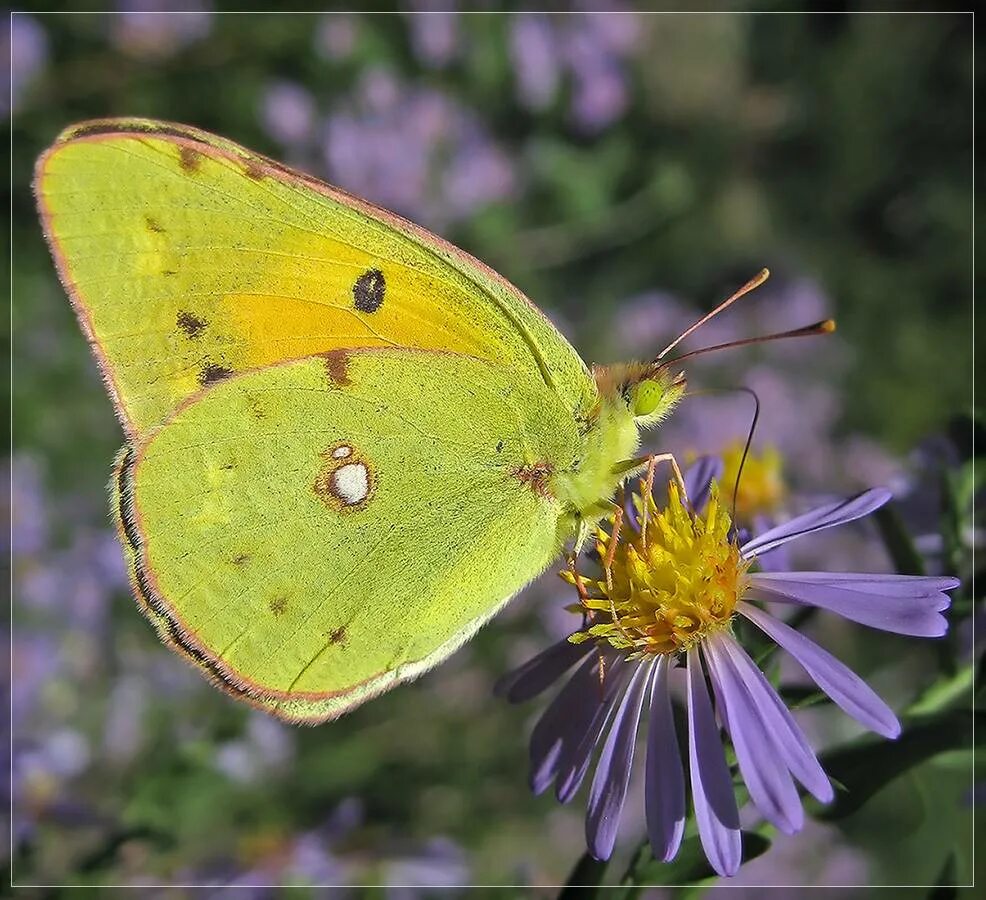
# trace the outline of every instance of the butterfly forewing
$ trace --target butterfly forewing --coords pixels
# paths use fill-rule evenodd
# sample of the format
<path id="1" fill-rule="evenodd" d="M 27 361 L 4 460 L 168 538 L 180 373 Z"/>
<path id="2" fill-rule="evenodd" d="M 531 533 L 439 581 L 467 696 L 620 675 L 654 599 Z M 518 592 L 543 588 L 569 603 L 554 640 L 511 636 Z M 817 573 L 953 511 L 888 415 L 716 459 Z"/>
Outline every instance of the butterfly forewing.
<path id="1" fill-rule="evenodd" d="M 580 358 L 551 324 L 518 290 L 468 255 L 402 219 L 225 140 L 191 128 L 146 120 L 107 120 L 70 128 L 37 163 L 35 188 L 45 230 L 61 276 L 102 365 L 123 423 L 133 438 L 162 421 L 184 400 L 208 385 L 246 370 L 337 348 L 404 347 L 453 351 L 489 360 L 512 370 L 517 380 L 539 380 L 577 417 L 585 416 L 596 401 L 595 385 Z"/>

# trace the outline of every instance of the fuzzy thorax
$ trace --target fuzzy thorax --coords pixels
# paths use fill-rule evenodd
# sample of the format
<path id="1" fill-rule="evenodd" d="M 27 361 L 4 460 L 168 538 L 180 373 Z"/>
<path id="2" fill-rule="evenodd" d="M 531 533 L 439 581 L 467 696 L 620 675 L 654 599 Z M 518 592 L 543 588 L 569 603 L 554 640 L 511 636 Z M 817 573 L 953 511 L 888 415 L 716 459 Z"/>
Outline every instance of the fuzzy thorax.
<path id="1" fill-rule="evenodd" d="M 667 416 L 684 393 L 685 383 L 683 375 L 655 369 L 653 364 L 628 363 L 593 369 L 599 393 L 599 402 L 589 419 L 584 436 L 583 451 L 576 465 L 569 471 L 556 473 L 552 483 L 553 492 L 571 511 L 576 519 L 590 523 L 597 521 L 607 512 L 616 487 L 639 468 L 632 465 L 640 444 L 640 430 L 657 424 Z"/>

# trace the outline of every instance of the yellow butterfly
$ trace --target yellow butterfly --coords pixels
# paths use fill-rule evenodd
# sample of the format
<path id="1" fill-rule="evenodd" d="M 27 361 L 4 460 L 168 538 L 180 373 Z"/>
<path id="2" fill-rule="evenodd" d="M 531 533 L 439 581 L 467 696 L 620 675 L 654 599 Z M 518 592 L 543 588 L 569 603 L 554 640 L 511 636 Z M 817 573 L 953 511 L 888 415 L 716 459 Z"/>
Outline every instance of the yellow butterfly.
<path id="1" fill-rule="evenodd" d="M 661 360 L 590 370 L 557 330 L 516 288 L 471 256 L 391 213 L 225 140 L 193 128 L 148 119 L 90 121 L 67 129 L 36 165 L 35 190 L 44 230 L 59 273 L 95 355 L 127 436 L 113 478 L 113 507 L 138 599 L 164 639 L 232 693 L 287 720 L 312 723 L 329 719 L 440 662 L 604 514 L 616 487 L 646 461 L 637 458 L 640 429 L 660 422 L 684 393 L 684 379 Z"/>

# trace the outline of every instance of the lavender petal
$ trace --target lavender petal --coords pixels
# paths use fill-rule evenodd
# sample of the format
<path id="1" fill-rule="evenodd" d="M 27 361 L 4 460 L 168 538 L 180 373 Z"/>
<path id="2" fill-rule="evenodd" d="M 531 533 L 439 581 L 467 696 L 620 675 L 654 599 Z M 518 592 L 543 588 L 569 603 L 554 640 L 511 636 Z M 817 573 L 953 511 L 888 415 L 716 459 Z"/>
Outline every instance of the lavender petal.
<path id="1" fill-rule="evenodd" d="M 537 696 L 554 682 L 585 655 L 593 646 L 591 642 L 574 644 L 567 640 L 558 642 L 499 679 L 494 686 L 494 694 L 507 700 L 512 703 L 520 703 Z"/>
<path id="2" fill-rule="evenodd" d="M 793 834 L 803 826 L 803 812 L 798 794 L 788 769 L 782 761 L 769 726 L 758 707 L 755 697 L 726 651 L 723 638 L 715 636 L 707 639 L 703 645 L 704 654 L 717 696 L 729 711 L 729 731 L 743 777 L 753 802 L 763 815 L 785 833 Z"/>
<path id="3" fill-rule="evenodd" d="M 648 835 L 654 857 L 668 863 L 676 856 L 683 837 L 686 812 L 683 769 L 677 741 L 670 699 L 668 673 L 670 664 L 668 657 L 662 657 L 653 666 L 653 672 L 645 776 L 645 805 Z"/>
<path id="4" fill-rule="evenodd" d="M 765 573 L 765 581 L 777 576 L 782 580 L 788 576 L 796 576 L 797 580 L 804 583 L 843 584 L 851 585 L 852 589 L 886 596 L 901 597 L 929 596 L 933 594 L 946 592 L 957 588 L 961 583 L 959 579 L 951 577 L 869 573 L 840 573 L 809 571 L 800 571 L 796 573 Z M 946 597 L 944 604 L 940 609 L 947 608 L 948 602 Z"/>
<path id="5" fill-rule="evenodd" d="M 591 687 L 596 702 L 590 707 L 591 715 L 578 732 L 571 731 L 573 739 L 564 742 L 558 762 L 558 774 L 555 787 L 556 798 L 562 803 L 568 803 L 579 789 L 588 769 L 595 748 L 615 709 L 615 701 L 625 688 L 633 667 L 624 664 L 622 656 L 615 656 L 609 661 L 605 672 L 603 685 L 596 684 Z"/>
<path id="6" fill-rule="evenodd" d="M 585 825 L 587 845 L 590 852 L 596 859 L 607 860 L 612 855 L 622 810 L 626 797 L 643 700 L 650 674 L 650 666 L 642 664 L 637 667 L 613 717 L 613 721 L 599 758 L 590 791 Z"/>
<path id="7" fill-rule="evenodd" d="M 851 577 L 834 578 L 827 584 L 817 578 L 801 579 L 801 573 L 788 573 L 756 573 L 750 577 L 750 595 L 770 601 L 789 602 L 816 606 L 836 613 L 850 620 L 879 629 L 907 635 L 930 637 L 941 637 L 947 630 L 947 623 L 940 611 L 948 607 L 950 600 L 946 595 L 932 588 L 915 595 L 906 584 L 901 583 L 901 589 L 895 589 L 894 582 L 888 582 L 878 594 L 866 575 L 856 584 Z"/>
<path id="8" fill-rule="evenodd" d="M 578 741 L 583 731 L 591 720 L 594 710 L 593 700 L 599 697 L 597 666 L 597 658 L 593 656 L 583 662 L 541 715 L 532 733 L 530 741 L 530 787 L 535 794 L 541 794 L 556 776 L 562 750 L 568 744 Z"/>
<path id="9" fill-rule="evenodd" d="M 892 710 L 862 679 L 832 655 L 796 630 L 765 612 L 741 600 L 737 607 L 739 612 L 754 623 L 786 651 L 793 656 L 824 692 L 844 711 L 870 729 L 888 738 L 897 738 L 900 733 L 900 724 Z"/>
<path id="10" fill-rule="evenodd" d="M 634 530 L 639 533 L 641 529 L 641 525 L 634 499 L 635 495 L 633 491 L 626 490 L 623 503 L 624 513 L 624 521 L 630 525 Z"/>
<path id="11" fill-rule="evenodd" d="M 686 469 L 682 476 L 690 503 L 694 510 L 701 511 L 708 502 L 712 481 L 721 478 L 724 466 L 720 457 L 707 455 L 700 457 Z"/>
<path id="12" fill-rule="evenodd" d="M 702 844 L 711 865 L 721 876 L 733 876 L 738 870 L 741 859 L 741 841 L 738 812 L 730 776 L 707 690 L 698 650 L 692 647 L 687 653 L 687 683 L 689 738 L 689 766 L 697 824 Z"/>
<path id="13" fill-rule="evenodd" d="M 799 782 L 820 801 L 826 803 L 831 801 L 834 793 L 830 782 L 807 739 L 776 691 L 753 661 L 734 639 L 724 639 L 723 645 L 737 673 L 753 697 L 768 732 L 774 741 L 777 751 L 784 763 Z"/>
<path id="14" fill-rule="evenodd" d="M 853 521 L 869 514 L 890 500 L 892 496 L 887 489 L 878 488 L 866 491 L 854 497 L 825 505 L 781 524 L 754 538 L 741 547 L 741 552 L 746 559 L 754 554 L 765 552 L 804 535 Z"/>

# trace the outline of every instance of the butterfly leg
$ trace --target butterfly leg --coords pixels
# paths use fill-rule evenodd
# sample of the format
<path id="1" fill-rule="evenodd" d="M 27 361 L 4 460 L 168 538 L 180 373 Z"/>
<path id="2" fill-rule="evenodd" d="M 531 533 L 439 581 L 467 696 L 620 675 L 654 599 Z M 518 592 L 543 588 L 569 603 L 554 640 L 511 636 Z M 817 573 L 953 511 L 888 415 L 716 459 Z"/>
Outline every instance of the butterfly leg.
<path id="1" fill-rule="evenodd" d="M 622 504 L 616 504 L 613 510 L 613 523 L 612 530 L 608 544 L 606 555 L 603 561 L 603 565 L 608 593 L 612 594 L 613 585 L 612 576 L 612 568 L 616 553 L 624 516 L 624 510 Z"/>
<path id="2" fill-rule="evenodd" d="M 568 567 L 572 575 L 574 584 L 578 593 L 583 610 L 583 630 L 595 617 L 595 611 L 587 605 L 590 598 L 577 567 L 577 556 L 574 552 L 568 559 Z M 598 659 L 598 672 L 600 691 L 604 688 L 605 672 L 605 657 L 598 642 L 596 648 Z"/>
<path id="3" fill-rule="evenodd" d="M 666 461 L 671 465 L 675 478 L 680 488 L 682 501 L 688 502 L 687 490 L 681 470 L 674 455 L 669 453 L 651 454 L 646 459 L 646 474 L 642 482 L 642 496 L 641 537 L 642 542 L 646 547 L 646 538 L 650 504 L 649 499 L 652 493 L 656 468 L 659 463 Z"/>

